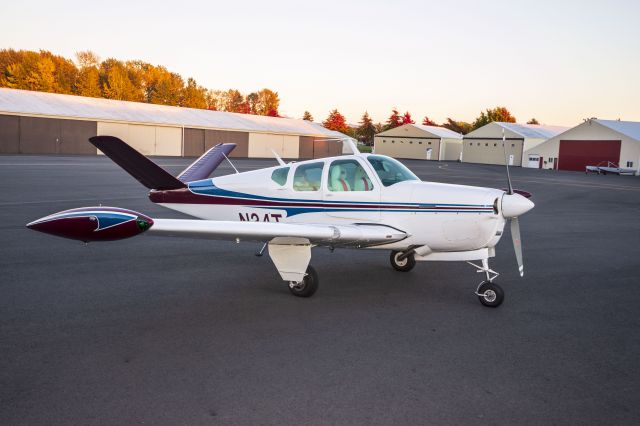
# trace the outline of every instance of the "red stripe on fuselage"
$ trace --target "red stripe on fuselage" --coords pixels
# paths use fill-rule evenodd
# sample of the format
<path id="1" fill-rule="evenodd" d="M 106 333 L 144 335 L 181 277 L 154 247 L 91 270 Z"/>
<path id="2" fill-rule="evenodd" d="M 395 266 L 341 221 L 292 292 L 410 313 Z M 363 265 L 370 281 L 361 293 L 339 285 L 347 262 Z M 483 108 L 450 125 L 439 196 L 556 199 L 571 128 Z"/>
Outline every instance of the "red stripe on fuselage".
<path id="1" fill-rule="evenodd" d="M 178 190 L 160 191 L 152 191 L 149 195 L 150 200 L 155 203 L 196 204 L 227 205 L 250 206 L 275 208 L 292 207 L 340 208 L 361 209 L 379 209 L 383 210 L 400 209 L 431 210 L 440 210 L 444 211 L 455 210 L 481 210 L 492 211 L 493 207 L 467 206 L 423 206 L 403 204 L 361 204 L 339 203 L 306 202 L 283 200 L 279 201 L 243 198 L 214 195 L 206 195 L 196 194 L 187 189 L 176 189 Z"/>

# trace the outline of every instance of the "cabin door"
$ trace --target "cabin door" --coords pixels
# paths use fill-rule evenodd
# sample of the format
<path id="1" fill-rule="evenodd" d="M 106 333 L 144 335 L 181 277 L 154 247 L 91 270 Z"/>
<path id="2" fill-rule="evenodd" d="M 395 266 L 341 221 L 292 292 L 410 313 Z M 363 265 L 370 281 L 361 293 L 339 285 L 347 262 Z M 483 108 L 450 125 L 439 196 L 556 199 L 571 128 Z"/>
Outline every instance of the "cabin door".
<path id="1" fill-rule="evenodd" d="M 352 219 L 353 222 L 375 222 L 380 220 L 380 211 L 379 207 L 380 197 L 380 189 L 371 177 L 365 165 L 355 159 L 333 160 L 329 165 L 325 180 L 323 199 L 325 211 L 329 217 L 344 218 Z"/>

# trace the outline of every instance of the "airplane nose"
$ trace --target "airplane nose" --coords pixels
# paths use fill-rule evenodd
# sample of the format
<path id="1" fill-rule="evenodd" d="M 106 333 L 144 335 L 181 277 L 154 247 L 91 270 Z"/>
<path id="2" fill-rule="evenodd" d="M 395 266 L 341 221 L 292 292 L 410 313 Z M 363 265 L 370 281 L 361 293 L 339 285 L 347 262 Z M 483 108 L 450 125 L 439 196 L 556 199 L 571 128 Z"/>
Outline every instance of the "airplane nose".
<path id="1" fill-rule="evenodd" d="M 502 198 L 502 214 L 504 218 L 512 218 L 517 217 L 527 212 L 533 208 L 536 205 L 528 199 L 518 194 L 504 194 Z"/>

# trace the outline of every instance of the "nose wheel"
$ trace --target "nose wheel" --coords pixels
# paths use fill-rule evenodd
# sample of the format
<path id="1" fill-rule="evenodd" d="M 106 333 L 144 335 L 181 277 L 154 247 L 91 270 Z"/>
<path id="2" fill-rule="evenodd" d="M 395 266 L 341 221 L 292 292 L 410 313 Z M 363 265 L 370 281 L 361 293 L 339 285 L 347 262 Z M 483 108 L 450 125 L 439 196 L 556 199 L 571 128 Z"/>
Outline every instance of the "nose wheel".
<path id="1" fill-rule="evenodd" d="M 500 306 L 504 300 L 504 290 L 497 284 L 494 281 L 499 274 L 491 269 L 488 263 L 488 259 L 483 259 L 481 266 L 468 261 L 468 263 L 476 268 L 478 273 L 484 273 L 486 277 L 486 280 L 480 283 L 475 293 L 477 296 L 481 304 L 485 306 L 494 308 Z"/>
<path id="2" fill-rule="evenodd" d="M 477 295 L 481 304 L 488 307 L 497 307 L 503 302 L 504 298 L 504 292 L 502 288 L 498 285 L 488 281 L 486 281 L 481 283 L 476 291 L 476 295 Z"/>

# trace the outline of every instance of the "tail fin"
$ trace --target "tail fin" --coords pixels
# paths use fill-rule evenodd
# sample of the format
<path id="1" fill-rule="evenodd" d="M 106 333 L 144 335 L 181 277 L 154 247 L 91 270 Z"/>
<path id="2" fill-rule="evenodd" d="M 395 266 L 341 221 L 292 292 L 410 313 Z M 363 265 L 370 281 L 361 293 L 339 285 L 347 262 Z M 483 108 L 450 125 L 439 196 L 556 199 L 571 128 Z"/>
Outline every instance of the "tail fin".
<path id="1" fill-rule="evenodd" d="M 111 136 L 96 136 L 89 138 L 90 142 L 147 188 L 161 190 L 167 190 L 185 188 L 185 184 L 173 176 L 118 138 Z"/>
<path id="2" fill-rule="evenodd" d="M 230 143 L 221 144 L 212 147 L 182 172 L 177 178 L 184 183 L 207 178 L 229 154 L 236 146 L 236 144 Z"/>

